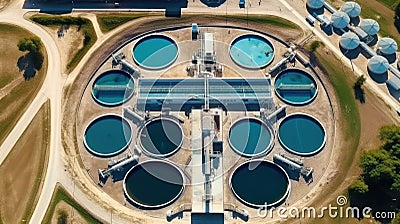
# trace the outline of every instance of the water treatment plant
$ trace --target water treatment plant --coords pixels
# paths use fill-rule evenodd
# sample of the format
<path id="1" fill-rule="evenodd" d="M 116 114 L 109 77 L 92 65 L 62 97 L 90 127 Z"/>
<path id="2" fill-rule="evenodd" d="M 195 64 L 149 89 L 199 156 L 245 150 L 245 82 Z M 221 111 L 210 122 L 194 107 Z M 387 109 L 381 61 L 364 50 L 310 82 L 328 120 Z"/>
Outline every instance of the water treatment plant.
<path id="1" fill-rule="evenodd" d="M 178 216 L 191 213 L 192 221 L 211 214 L 219 219 L 227 212 L 241 216 L 243 220 L 256 216 L 258 207 L 275 207 L 294 202 L 309 192 L 315 181 L 321 178 L 324 170 L 312 169 L 330 158 L 333 140 L 327 136 L 333 136 L 333 114 L 328 94 L 321 84 L 321 78 L 317 73 L 298 62 L 296 47 L 288 45 L 274 36 L 253 30 L 234 28 L 200 26 L 197 34 L 189 27 L 170 28 L 166 31 L 152 31 L 145 35 L 131 38 L 100 64 L 89 80 L 81 100 L 86 103 L 80 106 L 77 125 L 78 141 L 83 135 L 80 151 L 84 164 L 94 181 L 99 183 L 103 191 L 129 208 L 143 213 L 173 221 Z M 109 113 L 119 113 L 122 117 L 118 118 L 119 126 L 100 122 L 110 117 Z M 116 139 L 109 142 L 112 136 Z"/>
<path id="2" fill-rule="evenodd" d="M 386 210 L 395 210 L 400 215 L 399 193 L 388 187 L 396 185 L 400 158 L 381 143 L 386 134 L 396 128 L 380 129 L 394 123 L 400 124 L 400 61 L 398 53 L 398 34 L 388 28 L 394 7 L 373 16 L 382 0 L 361 1 L 291 0 L 246 1 L 186 0 L 134 1 L 129 0 L 107 1 L 0 0 L 0 45 L 8 55 L 0 55 L 0 104 L 7 108 L 0 113 L 0 223 L 99 223 L 182 224 L 353 223 L 370 223 L 383 220 L 354 214 L 349 221 L 331 217 L 303 218 L 313 212 L 324 213 L 323 208 L 333 207 L 355 213 L 353 206 L 376 206 L 365 198 L 382 201 Z M 390 172 L 389 182 L 376 184 L 388 191 L 377 191 L 369 185 L 376 179 L 366 179 L 366 174 L 381 178 Z M 4 22 L 20 26 L 30 32 L 20 40 L 13 34 L 15 27 L 4 27 Z M 22 75 L 18 79 L 10 75 L 15 69 Z M 366 171 L 376 165 L 376 173 Z M 375 6 L 363 11 L 364 6 L 369 4 Z"/>

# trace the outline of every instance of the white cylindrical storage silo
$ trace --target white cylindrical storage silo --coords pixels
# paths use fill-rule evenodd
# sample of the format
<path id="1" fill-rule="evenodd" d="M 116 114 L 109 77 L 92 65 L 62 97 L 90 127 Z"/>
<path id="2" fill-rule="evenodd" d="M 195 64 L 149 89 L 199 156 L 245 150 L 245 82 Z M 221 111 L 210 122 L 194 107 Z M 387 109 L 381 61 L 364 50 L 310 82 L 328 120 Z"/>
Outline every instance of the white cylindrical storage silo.
<path id="1" fill-rule="evenodd" d="M 359 4 L 351 1 L 352 2 L 347 2 L 341 7 L 341 11 L 345 12 L 348 16 L 354 18 L 359 16 L 361 12 L 361 8 Z"/>
<path id="2" fill-rule="evenodd" d="M 307 3 L 306 3 L 309 8 L 314 9 L 319 9 L 323 7 L 324 5 L 324 0 L 307 0 Z"/>
<path id="3" fill-rule="evenodd" d="M 378 33 L 380 29 L 380 26 L 378 22 L 372 19 L 363 19 L 360 24 L 360 28 L 364 31 L 369 35 L 374 35 Z"/>
<path id="4" fill-rule="evenodd" d="M 378 44 L 378 51 L 383 54 L 390 55 L 396 53 L 396 52 L 398 48 L 397 42 L 391 38 L 383 37 L 385 38 L 381 38 Z"/>
<path id="5" fill-rule="evenodd" d="M 379 56 L 374 56 L 370 59 L 368 63 L 368 67 L 369 71 L 370 71 L 376 74 L 382 74 L 386 72 L 387 72 L 389 65 L 388 60 L 382 56 L 377 55 Z"/>
<path id="6" fill-rule="evenodd" d="M 341 11 L 335 11 L 337 12 L 333 13 L 331 18 L 332 24 L 335 28 L 342 29 L 346 27 L 349 23 L 350 21 L 350 17 L 345 13 Z"/>
<path id="7" fill-rule="evenodd" d="M 359 37 L 355 34 L 351 32 L 345 32 L 341 37 L 340 42 L 340 46 L 345 49 L 348 50 L 352 50 L 358 47 L 360 43 Z"/>

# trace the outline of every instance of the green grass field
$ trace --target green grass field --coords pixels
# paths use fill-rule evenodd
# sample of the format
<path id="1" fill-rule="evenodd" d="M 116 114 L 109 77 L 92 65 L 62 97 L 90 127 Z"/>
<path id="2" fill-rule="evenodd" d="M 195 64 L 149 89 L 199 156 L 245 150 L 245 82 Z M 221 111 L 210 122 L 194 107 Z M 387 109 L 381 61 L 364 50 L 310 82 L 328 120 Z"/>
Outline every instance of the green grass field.
<path id="1" fill-rule="evenodd" d="M 396 9 L 395 8 L 400 2 L 400 0 L 377 0 L 380 2 L 384 4 L 390 8 L 392 9 Z"/>
<path id="2" fill-rule="evenodd" d="M 247 21 L 262 24 L 266 24 L 278 27 L 292 29 L 297 29 L 301 30 L 301 28 L 296 24 L 288 20 L 284 19 L 280 17 L 269 15 L 247 15 L 249 16 L 243 15 L 228 15 L 227 18 L 231 20 L 236 20 Z"/>

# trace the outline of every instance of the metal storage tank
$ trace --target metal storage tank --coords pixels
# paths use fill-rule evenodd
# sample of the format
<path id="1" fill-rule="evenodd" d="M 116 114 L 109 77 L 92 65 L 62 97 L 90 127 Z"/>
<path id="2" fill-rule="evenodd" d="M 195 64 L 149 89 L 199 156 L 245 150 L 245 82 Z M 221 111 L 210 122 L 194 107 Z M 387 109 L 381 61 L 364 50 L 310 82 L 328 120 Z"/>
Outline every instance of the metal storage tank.
<path id="1" fill-rule="evenodd" d="M 309 8 L 314 9 L 318 9 L 323 7 L 324 5 L 324 0 L 307 0 L 307 3 L 306 3 Z"/>
<path id="2" fill-rule="evenodd" d="M 340 42 L 340 46 L 345 49 L 350 50 L 352 50 L 358 47 L 360 43 L 359 37 L 355 34 L 352 32 L 345 32 L 341 37 Z"/>
<path id="3" fill-rule="evenodd" d="M 388 60 L 382 56 L 381 56 L 377 55 L 379 56 L 374 56 L 369 60 L 368 65 L 368 69 L 372 72 L 376 74 L 382 74 L 386 72 L 387 72 L 389 65 Z"/>
<path id="4" fill-rule="evenodd" d="M 359 16 L 361 12 L 361 8 L 359 4 L 355 2 L 351 1 L 352 2 L 347 2 L 341 7 L 341 11 L 345 12 L 350 17 L 355 17 Z"/>
<path id="5" fill-rule="evenodd" d="M 360 28 L 368 34 L 370 35 L 374 35 L 378 33 L 380 29 L 380 26 L 378 22 L 372 19 L 363 19 L 360 24 Z"/>
<path id="6" fill-rule="evenodd" d="M 396 53 L 396 52 L 398 48 L 397 42 L 391 38 L 383 37 L 385 38 L 381 38 L 378 44 L 378 51 L 381 53 L 388 55 Z"/>
<path id="7" fill-rule="evenodd" d="M 340 29 L 344 28 L 348 25 L 350 21 L 350 17 L 345 13 L 341 11 L 335 11 L 337 12 L 333 13 L 331 18 L 332 24 L 334 27 Z"/>

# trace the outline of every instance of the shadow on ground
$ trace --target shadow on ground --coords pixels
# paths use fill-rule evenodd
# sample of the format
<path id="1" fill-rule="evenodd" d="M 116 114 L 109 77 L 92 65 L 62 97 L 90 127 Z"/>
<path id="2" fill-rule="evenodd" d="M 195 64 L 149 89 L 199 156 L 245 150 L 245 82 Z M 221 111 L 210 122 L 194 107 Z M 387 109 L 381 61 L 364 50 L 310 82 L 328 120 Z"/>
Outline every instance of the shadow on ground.
<path id="1" fill-rule="evenodd" d="M 200 0 L 203 4 L 209 7 L 218 7 L 224 3 L 226 1 L 224 0 L 211 0 L 213 1 L 205 0 Z"/>
<path id="2" fill-rule="evenodd" d="M 339 48 L 343 55 L 347 58 L 351 60 L 356 59 L 361 53 L 361 48 L 359 47 L 356 48 L 351 50 L 346 49 L 339 45 Z"/>
<path id="3" fill-rule="evenodd" d="M 377 83 L 381 84 L 386 82 L 388 78 L 388 74 L 387 70 L 386 72 L 382 74 L 378 74 L 374 73 L 368 69 L 368 73 L 371 78 Z"/>
<path id="4" fill-rule="evenodd" d="M 44 57 L 40 53 L 34 52 L 30 52 L 18 58 L 17 65 L 18 67 L 20 72 L 23 72 L 24 80 L 28 80 L 36 76 L 37 71 L 41 69 L 43 64 Z"/>

